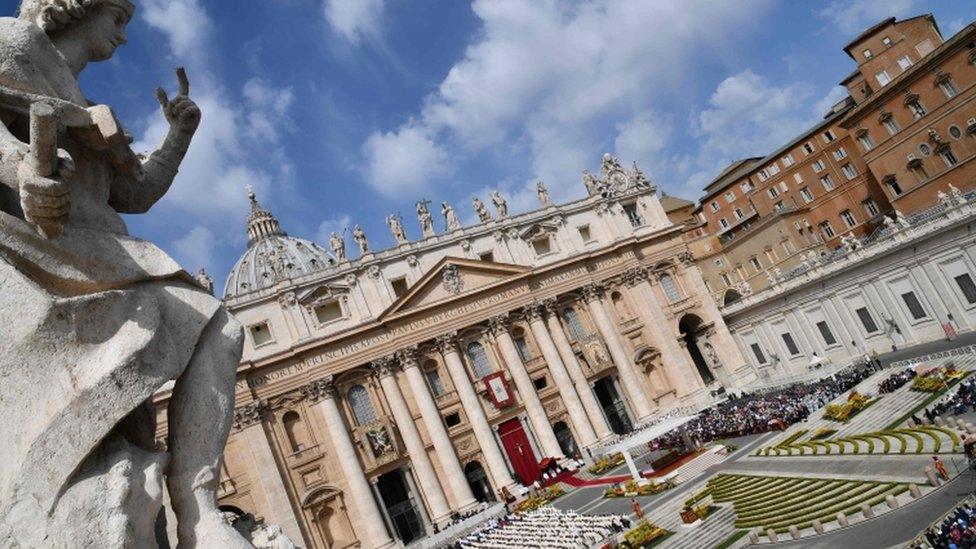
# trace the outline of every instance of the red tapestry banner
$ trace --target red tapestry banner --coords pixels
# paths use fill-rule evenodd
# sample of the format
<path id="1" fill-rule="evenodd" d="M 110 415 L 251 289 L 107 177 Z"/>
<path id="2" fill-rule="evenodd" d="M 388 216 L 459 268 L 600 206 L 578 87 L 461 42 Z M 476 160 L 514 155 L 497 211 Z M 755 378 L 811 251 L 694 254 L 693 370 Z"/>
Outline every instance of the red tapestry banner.
<path id="1" fill-rule="evenodd" d="M 488 394 L 495 408 L 499 410 L 506 408 L 514 404 L 514 396 L 511 392 L 503 372 L 496 372 L 483 378 Z"/>

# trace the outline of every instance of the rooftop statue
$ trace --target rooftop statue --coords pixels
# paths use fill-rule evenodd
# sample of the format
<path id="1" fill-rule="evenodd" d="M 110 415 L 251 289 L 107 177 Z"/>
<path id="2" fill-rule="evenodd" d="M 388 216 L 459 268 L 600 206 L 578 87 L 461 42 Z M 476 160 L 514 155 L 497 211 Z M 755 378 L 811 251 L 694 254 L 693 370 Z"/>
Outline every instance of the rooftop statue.
<path id="1" fill-rule="evenodd" d="M 496 209 L 499 218 L 504 219 L 508 217 L 508 209 L 507 202 L 497 190 L 491 192 L 492 201 Z"/>
<path id="2" fill-rule="evenodd" d="M 362 229 L 359 225 L 355 225 L 353 232 L 353 237 L 357 244 L 359 248 L 361 255 L 368 253 L 369 250 L 367 237 Z"/>
<path id="3" fill-rule="evenodd" d="M 162 145 L 146 157 L 136 156 L 108 106 L 89 104 L 77 80 L 88 63 L 109 60 L 126 40 L 125 30 L 135 8 L 129 0 L 23 0 L 18 18 L 0 18 L 0 235 L 0 322 L 5 328 L 0 343 L 0 441 L 0 547 L 155 547 L 153 526 L 162 503 L 164 473 L 182 547 L 250 547 L 221 517 L 215 503 L 221 457 L 232 421 L 235 375 L 243 344 L 241 325 L 179 265 L 155 245 L 129 235 L 120 213 L 145 213 L 168 191 L 201 119 L 184 72 L 178 71 L 179 93 L 171 99 L 161 88 L 156 94 L 169 128 Z M 153 393 L 173 379 L 165 452 L 155 449 Z"/>
<path id="4" fill-rule="evenodd" d="M 433 218 L 429 210 L 430 200 L 422 200 L 417 202 L 416 207 L 417 214 L 421 227 L 424 238 L 435 236 L 435 232 L 433 222 Z"/>
<path id="5" fill-rule="evenodd" d="M 339 236 L 335 231 L 330 234 L 330 245 L 335 255 L 337 261 L 342 262 L 347 260 L 345 248 L 345 241 L 343 237 Z"/>
<path id="6" fill-rule="evenodd" d="M 472 197 L 472 203 L 480 222 L 484 223 L 492 221 L 492 217 L 490 213 L 484 203 L 477 197 Z"/>
<path id="7" fill-rule="evenodd" d="M 395 240 L 398 245 L 406 244 L 408 241 L 402 221 L 398 214 L 392 214 L 387 216 L 386 221 Z"/>
<path id="8" fill-rule="evenodd" d="M 461 224 L 453 207 L 448 202 L 442 202 L 442 213 L 445 219 L 446 231 L 455 231 L 461 229 Z"/>
<path id="9" fill-rule="evenodd" d="M 581 178 L 589 196 L 599 194 L 600 190 L 600 183 L 599 179 L 587 170 L 583 170 L 582 173 Z"/>
<path id="10" fill-rule="evenodd" d="M 536 183 L 536 189 L 539 200 L 541 204 L 544 208 L 552 207 L 554 205 L 552 201 L 548 191 L 545 185 L 541 180 Z"/>

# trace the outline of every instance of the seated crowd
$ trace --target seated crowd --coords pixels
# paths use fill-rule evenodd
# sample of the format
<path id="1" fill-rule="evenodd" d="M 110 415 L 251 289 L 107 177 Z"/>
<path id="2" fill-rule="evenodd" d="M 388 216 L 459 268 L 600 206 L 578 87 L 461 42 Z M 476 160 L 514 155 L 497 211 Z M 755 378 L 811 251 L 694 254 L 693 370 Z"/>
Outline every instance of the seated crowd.
<path id="1" fill-rule="evenodd" d="M 873 372 L 867 368 L 854 368 L 813 383 L 798 384 L 762 393 L 731 395 L 729 400 L 701 412 L 697 418 L 687 423 L 685 427 L 689 436 L 700 443 L 762 433 L 775 429 L 784 429 L 791 424 L 804 420 L 814 410 L 819 409 L 838 396 L 850 390 Z M 681 446 L 683 441 L 680 432 L 674 431 L 656 440 L 657 448 L 671 448 Z"/>
<path id="2" fill-rule="evenodd" d="M 626 517 L 615 515 L 585 515 L 570 511 L 563 511 L 550 507 L 543 507 L 531 512 L 509 515 L 488 522 L 479 529 L 452 544 L 453 549 L 469 548 L 477 549 L 522 547 L 527 548 L 582 549 L 595 545 L 629 528 L 631 523 Z"/>
<path id="3" fill-rule="evenodd" d="M 958 415 L 976 409 L 976 378 L 971 377 L 960 382 L 956 390 L 943 397 L 929 408 L 926 408 L 923 413 L 930 422 L 934 422 L 935 417 L 947 414 Z M 913 418 L 918 422 L 920 418 Z"/>
<path id="4" fill-rule="evenodd" d="M 912 549 L 976 549 L 976 509 L 973 498 L 969 498 L 951 511 L 939 521 L 933 524 L 909 545 Z"/>
<path id="5" fill-rule="evenodd" d="M 461 513 L 457 511 L 453 511 L 450 517 L 450 521 L 442 527 L 444 530 L 452 526 L 456 525 L 484 512 L 489 508 L 489 504 L 486 502 L 482 502 L 481 505 L 464 513 Z M 435 523 L 433 527 L 435 535 L 440 529 Z"/>
<path id="6" fill-rule="evenodd" d="M 879 383 L 878 390 L 879 394 L 885 394 L 893 392 L 906 384 L 910 381 L 915 378 L 916 374 L 915 370 L 911 368 L 908 368 L 904 370 L 893 374 L 881 382 Z"/>

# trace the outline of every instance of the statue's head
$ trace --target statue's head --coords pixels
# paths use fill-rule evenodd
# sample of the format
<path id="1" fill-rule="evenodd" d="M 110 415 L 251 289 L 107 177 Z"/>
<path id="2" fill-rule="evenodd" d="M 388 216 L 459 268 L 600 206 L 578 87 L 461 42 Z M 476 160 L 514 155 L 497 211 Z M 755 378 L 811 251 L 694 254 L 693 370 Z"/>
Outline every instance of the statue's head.
<path id="1" fill-rule="evenodd" d="M 90 61 L 102 61 L 110 59 L 119 45 L 126 43 L 125 29 L 135 10 L 134 4 L 129 0 L 22 0 L 19 11 L 19 18 L 36 24 L 52 38 L 66 38 L 81 42 L 87 52 Z"/>

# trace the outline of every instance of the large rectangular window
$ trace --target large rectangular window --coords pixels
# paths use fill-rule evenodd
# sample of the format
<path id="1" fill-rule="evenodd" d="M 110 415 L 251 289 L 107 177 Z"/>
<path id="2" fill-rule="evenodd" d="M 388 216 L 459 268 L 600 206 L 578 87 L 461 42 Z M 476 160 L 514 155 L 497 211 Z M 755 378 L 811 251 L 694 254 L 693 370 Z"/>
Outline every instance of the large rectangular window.
<path id="1" fill-rule="evenodd" d="M 752 343 L 751 348 L 759 364 L 766 364 L 766 359 L 764 354 L 760 346 L 756 343 Z"/>
<path id="2" fill-rule="evenodd" d="M 820 180 L 824 188 L 827 192 L 834 190 L 835 186 L 833 181 L 829 174 L 821 177 Z"/>
<path id="3" fill-rule="evenodd" d="M 787 333 L 780 334 L 791 356 L 794 356 L 800 354 L 798 347 L 795 342 L 792 336 L 789 332 L 785 332 Z"/>
<path id="4" fill-rule="evenodd" d="M 852 213 L 848 209 L 841 212 L 840 216 L 845 224 L 849 228 L 854 228 L 857 224 L 856 220 Z"/>
<path id="5" fill-rule="evenodd" d="M 902 293 L 902 298 L 908 308 L 910 313 L 915 320 L 925 319 L 928 316 L 914 292 Z"/>
<path id="6" fill-rule="evenodd" d="M 825 321 L 818 321 L 816 325 L 826 345 L 830 346 L 836 344 L 837 342 L 828 325 Z"/>
<path id="7" fill-rule="evenodd" d="M 967 300 L 969 304 L 976 304 L 976 286 L 971 276 L 967 273 L 954 277 L 954 279 Z"/>
<path id="8" fill-rule="evenodd" d="M 879 213 L 878 207 L 873 199 L 869 197 L 862 202 L 866 211 L 869 215 L 871 217 L 877 216 Z"/>
<path id="9" fill-rule="evenodd" d="M 866 333 L 870 334 L 878 331 L 878 328 L 872 316 L 867 308 L 863 307 L 856 309 L 856 313 L 865 329 Z"/>

